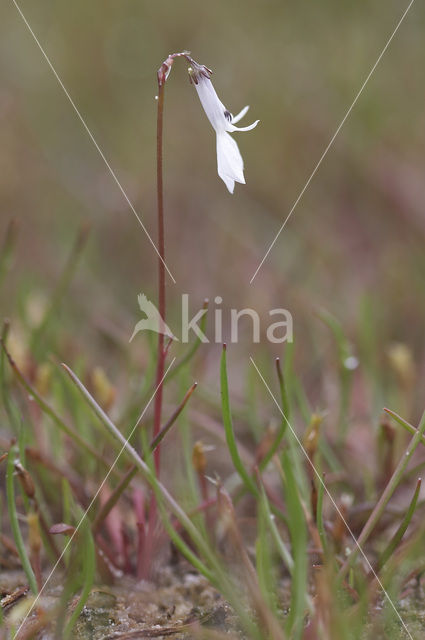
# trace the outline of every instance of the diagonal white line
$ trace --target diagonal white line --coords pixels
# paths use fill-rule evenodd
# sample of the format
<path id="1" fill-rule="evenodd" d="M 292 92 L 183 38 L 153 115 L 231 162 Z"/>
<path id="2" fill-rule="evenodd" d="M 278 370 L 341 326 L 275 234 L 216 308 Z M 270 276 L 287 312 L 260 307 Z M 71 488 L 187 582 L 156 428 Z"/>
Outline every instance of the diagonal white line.
<path id="1" fill-rule="evenodd" d="M 96 492 L 89 505 L 82 516 L 55 564 L 46 579 L 40 591 L 39 591 L 17 630 L 14 634 L 12 640 L 17 638 L 20 630 L 33 610 L 51 578 L 77 533 L 91 508 L 97 499 L 100 492 L 111 474 L 124 450 L 127 446 L 133 434 L 156 395 L 168 373 L 177 358 L 174 357 L 139 417 L 132 429 L 130 433 L 109 469 L 105 477 Z"/>
<path id="2" fill-rule="evenodd" d="M 159 252 L 153 240 L 122 186 L 116 174 L 109 163 L 104 153 L 97 142 L 88 126 L 53 65 L 23 13 L 16 1 L 12 1 L 25 24 L 58 82 L 91 140 L 105 164 L 127 203 L 146 235 L 148 239 L 175 285 L 176 281 Z"/>
<path id="3" fill-rule="evenodd" d="M 318 170 L 328 152 L 357 102 L 370 79 L 388 48 L 410 9 L 413 4 L 414 0 L 410 0 L 410 2 L 400 19 L 391 35 L 376 61 L 355 97 L 352 103 L 324 151 L 300 193 L 294 203 L 283 223 L 274 238 L 250 280 L 251 285 L 286 225 L 291 216 Z"/>
<path id="4" fill-rule="evenodd" d="M 263 383 L 289 428 L 297 442 L 304 455 L 329 498 L 333 506 L 341 519 L 354 542 L 367 564 L 370 570 L 388 601 L 395 612 L 410 640 L 414 640 L 391 598 L 379 578 L 362 548 L 359 544 L 355 536 L 345 518 L 323 480 L 322 476 L 320 475 L 299 438 L 283 411 L 280 405 L 252 357 L 250 355 L 250 360 Z"/>

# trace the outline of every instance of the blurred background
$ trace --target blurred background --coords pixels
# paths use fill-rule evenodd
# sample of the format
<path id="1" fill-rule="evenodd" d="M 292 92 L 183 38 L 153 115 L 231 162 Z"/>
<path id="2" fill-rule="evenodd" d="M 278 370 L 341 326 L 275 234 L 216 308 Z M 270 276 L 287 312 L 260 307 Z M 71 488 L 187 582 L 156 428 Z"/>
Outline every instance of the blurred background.
<path id="1" fill-rule="evenodd" d="M 131 0 L 20 1 L 21 9 L 152 237 L 156 239 L 156 184 L 155 161 L 156 119 L 156 70 L 169 53 L 186 49 L 214 71 L 213 82 L 221 99 L 233 114 L 251 104 L 246 123 L 262 120 L 254 132 L 235 134 L 245 162 L 246 187 L 238 184 L 232 197 L 217 175 L 214 133 L 187 78 L 186 63 L 177 60 L 167 83 L 165 103 L 165 194 L 167 262 L 177 282 L 167 279 L 168 321 L 178 332 L 181 292 L 189 293 L 194 313 L 206 298 L 223 297 L 222 309 L 252 307 L 266 318 L 269 308 L 285 307 L 294 317 L 295 364 L 313 406 L 332 411 L 338 390 L 337 345 L 320 315 L 323 309 L 337 320 L 359 364 L 354 390 L 352 412 L 357 416 L 377 415 L 391 392 L 396 404 L 400 387 L 404 397 L 395 408 L 414 421 L 423 405 L 425 298 L 425 212 L 424 5 L 418 1 L 412 8 L 253 284 L 248 282 L 408 4 L 398 0 L 352 1 L 321 0 L 184 2 Z M 90 225 L 89 241 L 79 259 L 69 290 L 60 305 L 60 326 L 52 353 L 56 359 L 83 358 L 102 367 L 116 386 L 126 387 L 128 361 L 143 371 L 149 338 L 139 336 L 129 347 L 128 340 L 140 315 L 136 296 L 140 291 L 156 301 L 156 255 L 11 0 L 3 1 L 0 11 L 0 238 L 13 218 L 16 224 L 16 248 L 11 269 L 1 291 L 1 315 L 10 317 L 16 336 L 38 323 L 83 225 Z M 267 344 L 253 345 L 248 332 L 229 356 L 234 391 L 245 388 L 250 353 L 272 366 L 271 356 L 281 355 L 284 347 Z M 204 379 L 218 389 L 218 345 L 202 346 Z"/>

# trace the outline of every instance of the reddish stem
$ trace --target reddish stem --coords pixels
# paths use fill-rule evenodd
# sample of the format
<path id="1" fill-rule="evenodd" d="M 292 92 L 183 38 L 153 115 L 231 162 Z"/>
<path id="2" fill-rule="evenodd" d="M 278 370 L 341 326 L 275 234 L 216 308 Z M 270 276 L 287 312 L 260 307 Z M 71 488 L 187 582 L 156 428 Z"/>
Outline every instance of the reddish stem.
<path id="1" fill-rule="evenodd" d="M 165 296 L 165 243 L 163 197 L 163 117 L 165 76 L 161 75 L 162 66 L 158 73 L 157 122 L 157 212 L 158 234 L 158 309 L 161 317 L 165 324 L 166 303 Z M 144 540 L 143 549 L 143 558 L 139 549 L 138 572 L 139 576 L 146 579 L 150 577 L 152 557 L 154 556 L 155 541 L 154 537 L 156 532 L 158 517 L 158 510 L 155 496 L 153 493 L 150 500 L 148 527 Z M 153 436 L 154 440 L 159 434 L 161 429 L 162 406 L 163 394 L 162 381 L 164 376 L 166 353 L 164 346 L 164 334 L 159 331 L 158 336 L 157 363 L 155 387 L 156 391 L 154 403 L 154 421 Z M 159 479 L 160 473 L 160 454 L 161 448 L 159 444 L 154 451 L 154 461 L 156 474 Z"/>
<path id="2" fill-rule="evenodd" d="M 164 96 L 164 83 L 158 82 L 157 117 L 157 211 L 158 233 L 158 303 L 160 315 L 165 324 L 166 307 L 165 292 L 165 244 L 164 221 L 163 198 L 163 118 Z M 164 336 L 163 333 L 158 333 L 157 365 L 156 374 L 156 387 L 157 391 L 155 396 L 154 411 L 154 425 L 153 436 L 154 438 L 159 434 L 161 427 L 162 401 L 163 397 L 162 390 L 162 379 L 164 374 L 165 364 Z M 154 453 L 154 460 L 157 477 L 159 477 L 160 465 L 160 446 L 158 446 Z"/>

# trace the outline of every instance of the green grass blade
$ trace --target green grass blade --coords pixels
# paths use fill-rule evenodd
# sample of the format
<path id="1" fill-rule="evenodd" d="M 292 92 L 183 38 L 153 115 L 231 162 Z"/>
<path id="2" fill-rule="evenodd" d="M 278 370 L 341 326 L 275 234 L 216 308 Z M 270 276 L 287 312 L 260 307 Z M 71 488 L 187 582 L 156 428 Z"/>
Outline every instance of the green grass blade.
<path id="1" fill-rule="evenodd" d="M 268 518 L 263 499 L 258 502 L 257 523 L 257 538 L 255 547 L 256 553 L 256 569 L 260 590 L 265 601 L 275 616 L 277 612 L 276 565 L 274 561 L 273 554 L 274 549 L 270 539 Z"/>
<path id="2" fill-rule="evenodd" d="M 0 343 L 13 371 L 21 385 L 37 403 L 44 413 L 49 416 L 59 429 L 65 433 L 81 447 L 89 453 L 105 466 L 108 466 L 104 459 L 99 455 L 97 451 L 90 446 L 85 440 L 59 417 L 54 410 L 30 384 L 21 372 L 7 349 L 3 339 L 0 339 Z"/>
<path id="3" fill-rule="evenodd" d="M 266 454 L 259 464 L 259 470 L 262 471 L 266 468 L 278 449 L 285 435 L 290 417 L 290 409 L 289 400 L 286 383 L 281 368 L 279 358 L 276 358 L 276 367 L 279 384 L 282 408 L 283 413 L 285 417 L 282 417 L 281 423 L 273 442 Z"/>
<path id="4" fill-rule="evenodd" d="M 16 414 L 15 409 L 10 400 L 10 392 L 7 386 L 6 378 L 5 355 L 6 357 L 5 349 L 0 349 L 0 388 L 3 405 L 11 427 L 15 433 L 18 433 L 20 425 L 20 420 L 18 415 Z M 1 342 L 4 346 L 7 342 L 7 339 L 10 327 L 9 321 L 5 320 L 3 324 L 1 338 Z"/>
<path id="5" fill-rule="evenodd" d="M 83 395 L 88 404 L 104 425 L 121 445 L 120 453 L 125 453 L 128 458 L 137 466 L 142 476 L 149 485 L 160 495 L 162 500 L 176 517 L 197 546 L 201 554 L 205 557 L 208 562 L 209 566 L 214 566 L 216 562 L 215 556 L 211 552 L 209 546 L 203 538 L 191 520 L 185 512 L 171 495 L 165 487 L 156 477 L 153 471 L 145 461 L 141 457 L 97 403 L 86 388 L 69 367 L 63 365 L 71 379 Z M 210 573 L 206 566 L 205 567 L 206 574 Z M 190 553 L 188 558 L 190 562 L 192 558 Z"/>
<path id="6" fill-rule="evenodd" d="M 94 535 L 98 530 L 127 487 L 138 472 L 137 466 L 133 465 L 125 474 L 121 479 L 107 500 L 102 506 L 93 523 L 92 528 Z M 154 451 L 169 431 L 183 410 L 196 387 L 198 383 L 194 383 L 186 393 L 182 401 L 162 428 L 157 436 L 149 446 L 150 450 Z"/>
<path id="7" fill-rule="evenodd" d="M 227 371 L 226 347 L 224 344 L 222 352 L 220 372 L 222 407 L 222 413 L 226 439 L 227 444 L 232 461 L 236 470 L 247 489 L 258 498 L 259 494 L 258 489 L 253 479 L 245 468 L 239 454 L 234 432 L 230 406 Z"/>
<path id="8" fill-rule="evenodd" d="M 307 530 L 301 499 L 292 467 L 292 463 L 287 451 L 284 451 L 282 457 L 285 491 L 285 500 L 288 512 L 288 524 L 290 533 L 294 565 L 292 573 L 291 596 L 290 610 L 286 625 L 287 633 L 295 640 L 300 640 L 303 632 L 305 614 L 307 606 L 307 543 L 308 539 Z"/>
<path id="9" fill-rule="evenodd" d="M 149 449 L 145 441 L 144 448 L 148 451 L 145 462 L 150 470 L 152 479 L 152 486 L 157 502 L 163 524 L 170 538 L 182 555 L 203 575 L 213 584 L 215 584 L 215 579 L 214 572 L 210 570 L 192 550 L 186 543 L 173 525 L 167 511 L 164 501 L 164 497 L 158 480 L 155 473 L 155 467 L 153 462 L 152 453 Z M 144 431 L 141 436 L 145 436 Z M 207 545 L 206 540 L 203 544 Z"/>
<path id="10" fill-rule="evenodd" d="M 292 574 L 294 567 L 294 561 L 278 530 L 273 514 L 272 514 L 268 498 L 263 487 L 262 488 L 260 500 L 267 520 L 268 525 L 278 552 L 287 568 L 290 574 Z"/>
<path id="11" fill-rule="evenodd" d="M 352 550 L 349 556 L 340 571 L 340 577 L 345 576 L 348 571 L 352 566 L 360 550 L 367 540 L 383 513 L 387 504 L 401 480 L 405 470 L 413 454 L 420 443 L 425 429 L 425 411 L 421 419 L 420 424 L 398 464 L 393 474 L 380 498 L 368 519 L 357 541 L 356 547 Z"/>
<path id="12" fill-rule="evenodd" d="M 389 415 L 401 426 L 407 431 L 411 434 L 415 434 L 418 430 L 412 425 L 395 412 L 387 408 L 384 408 L 384 411 Z M 422 436 L 421 439 L 422 444 L 425 445 L 425 436 Z"/>
<path id="13" fill-rule="evenodd" d="M 82 560 L 82 570 L 84 575 L 82 589 L 79 599 L 65 628 L 64 633 L 64 640 L 68 640 L 79 616 L 90 594 L 94 582 L 96 567 L 96 554 L 94 542 L 89 523 L 85 518 L 81 538 L 81 543 L 83 547 Z M 80 514 L 80 519 L 82 514 Z"/>
<path id="14" fill-rule="evenodd" d="M 397 548 L 401 541 L 412 519 L 417 503 L 421 486 L 421 479 L 419 478 L 416 486 L 415 491 L 406 513 L 395 534 L 378 560 L 378 566 L 380 571 Z"/>
<path id="15" fill-rule="evenodd" d="M 6 486 L 8 510 L 11 528 L 16 547 L 21 561 L 22 567 L 27 577 L 30 588 L 33 593 L 37 594 L 38 590 L 35 576 L 29 560 L 19 525 L 15 501 L 14 478 L 14 465 L 17 454 L 18 453 L 16 447 L 12 447 L 8 453 L 6 477 Z"/>

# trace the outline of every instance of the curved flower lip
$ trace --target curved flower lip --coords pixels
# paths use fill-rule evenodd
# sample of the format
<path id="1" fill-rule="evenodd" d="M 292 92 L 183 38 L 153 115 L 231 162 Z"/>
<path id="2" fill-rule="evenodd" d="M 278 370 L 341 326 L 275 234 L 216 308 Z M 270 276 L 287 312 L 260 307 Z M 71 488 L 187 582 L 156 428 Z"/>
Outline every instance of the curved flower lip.
<path id="1" fill-rule="evenodd" d="M 198 75 L 195 87 L 205 112 L 211 124 L 216 132 L 225 131 L 233 132 L 234 131 L 247 131 L 252 129 L 258 124 L 258 120 L 247 127 L 235 127 L 234 124 L 240 121 L 248 111 L 249 106 L 244 107 L 239 114 L 233 117 L 231 113 L 226 108 L 219 98 L 210 79 L 203 75 Z"/>
<path id="2" fill-rule="evenodd" d="M 237 144 L 229 134 L 236 131 L 248 131 L 253 129 L 258 125 L 259 119 L 247 127 L 238 127 L 234 126 L 247 114 L 249 106 L 245 106 L 236 116 L 232 116 L 220 100 L 208 75 L 197 70 L 189 69 L 189 73 L 193 79 L 200 101 L 209 120 L 217 135 L 217 157 L 218 173 L 225 183 L 229 191 L 233 194 L 234 182 L 245 183 L 243 171 L 244 165 Z"/>

